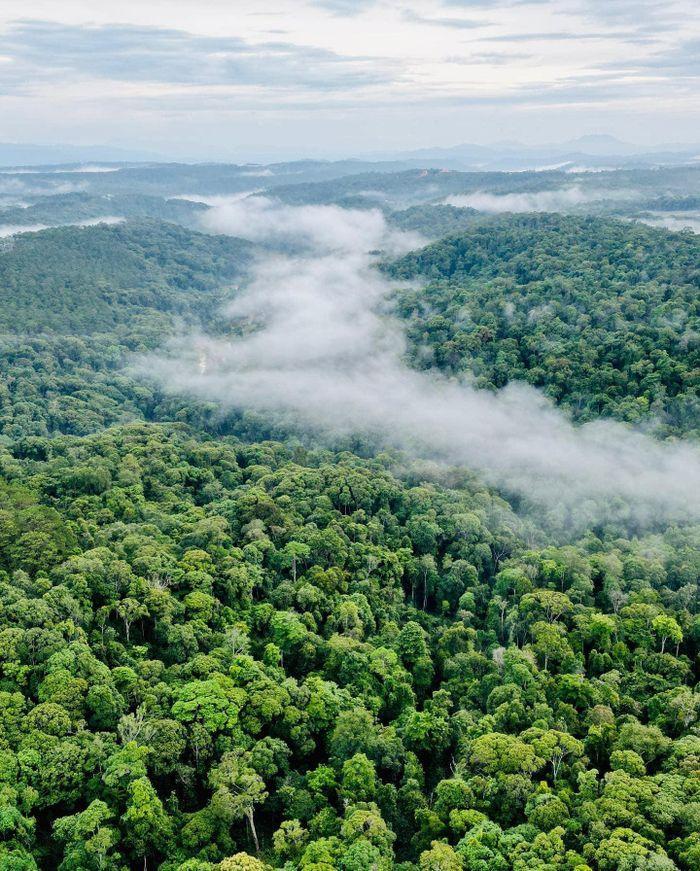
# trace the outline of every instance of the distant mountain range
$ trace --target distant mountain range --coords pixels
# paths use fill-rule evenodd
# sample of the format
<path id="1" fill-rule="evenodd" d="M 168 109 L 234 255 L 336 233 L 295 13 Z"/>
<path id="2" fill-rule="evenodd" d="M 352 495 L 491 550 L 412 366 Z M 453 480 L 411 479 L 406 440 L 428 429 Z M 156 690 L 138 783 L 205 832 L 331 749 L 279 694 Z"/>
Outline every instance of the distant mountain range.
<path id="1" fill-rule="evenodd" d="M 7 143 L 0 142 L 0 166 L 9 167 L 45 166 L 61 164 L 74 164 L 91 162 L 112 163 L 168 161 L 163 155 L 140 150 L 101 145 L 87 146 L 64 144 Z"/>
<path id="2" fill-rule="evenodd" d="M 667 144 L 655 146 L 642 146 L 622 141 L 610 135 L 593 134 L 556 144 L 528 145 L 511 141 L 499 142 L 488 145 L 462 144 L 450 147 L 423 148 L 419 150 L 372 154 L 371 158 L 417 161 L 453 169 L 470 170 L 508 170 L 570 168 L 593 169 L 647 167 L 655 165 L 678 165 L 700 160 L 700 144 Z"/>
<path id="3" fill-rule="evenodd" d="M 366 169 L 370 162 L 377 171 L 420 166 L 468 171 L 514 171 L 532 169 L 579 169 L 646 168 L 657 165 L 677 165 L 700 161 L 700 144 L 667 144 L 655 146 L 642 146 L 622 141 L 610 135 L 593 134 L 556 144 L 528 145 L 514 141 L 497 142 L 489 145 L 463 144 L 447 147 L 422 148 L 416 150 L 366 153 L 344 161 L 311 160 L 293 161 L 277 165 L 321 165 L 333 163 L 356 164 Z M 0 143 L 0 167 L 45 167 L 61 165 L 146 163 L 202 163 L 196 159 L 184 161 L 153 152 L 106 145 L 85 146 L 66 144 Z M 214 162 L 232 164 L 234 158 Z M 262 154 L 257 160 L 264 162 Z"/>

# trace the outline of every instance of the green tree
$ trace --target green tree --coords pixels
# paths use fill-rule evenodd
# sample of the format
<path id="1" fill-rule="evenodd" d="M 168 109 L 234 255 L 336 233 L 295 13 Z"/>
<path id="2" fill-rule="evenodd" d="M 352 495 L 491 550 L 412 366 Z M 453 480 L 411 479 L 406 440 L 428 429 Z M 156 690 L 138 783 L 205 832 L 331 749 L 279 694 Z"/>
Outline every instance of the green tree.
<path id="1" fill-rule="evenodd" d="M 670 641 L 676 644 L 677 651 L 683 639 L 683 634 L 681 628 L 673 617 L 665 615 L 658 615 L 652 622 L 652 627 L 654 632 L 661 639 L 661 653 L 665 651 L 666 641 Z"/>
<path id="2" fill-rule="evenodd" d="M 130 852 L 136 857 L 142 859 L 144 871 L 147 867 L 147 857 L 165 851 L 172 834 L 172 824 L 156 792 L 148 778 L 143 777 L 135 780 L 129 785 L 129 798 L 122 821 L 130 846 Z"/>
<path id="3" fill-rule="evenodd" d="M 461 856 L 453 850 L 453 848 L 446 843 L 434 841 L 430 849 L 425 851 L 420 855 L 419 864 L 420 871 L 462 871 L 463 867 L 463 861 Z"/>
<path id="4" fill-rule="evenodd" d="M 104 871 L 122 869 L 122 860 L 117 849 L 120 842 L 119 830 L 113 823 L 114 815 L 102 800 L 93 800 L 85 810 L 74 815 L 56 819 L 54 826 L 54 838 L 63 845 L 63 858 L 59 867 L 63 871 Z"/>
<path id="5" fill-rule="evenodd" d="M 230 820 L 246 818 L 257 853 L 260 849 L 254 818 L 254 806 L 265 801 L 268 795 L 264 781 L 250 764 L 247 757 L 237 752 L 229 752 L 224 754 L 219 765 L 212 770 L 209 780 L 214 792 L 212 803 L 217 813 Z"/>

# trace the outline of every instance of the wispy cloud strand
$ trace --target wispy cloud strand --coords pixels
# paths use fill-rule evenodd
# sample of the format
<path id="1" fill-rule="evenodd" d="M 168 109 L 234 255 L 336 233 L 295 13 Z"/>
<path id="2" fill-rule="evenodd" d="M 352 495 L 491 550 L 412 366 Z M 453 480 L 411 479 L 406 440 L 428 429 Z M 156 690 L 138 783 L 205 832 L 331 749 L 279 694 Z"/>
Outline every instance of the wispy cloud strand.
<path id="1" fill-rule="evenodd" d="M 532 388 L 517 384 L 495 394 L 455 381 L 410 369 L 403 363 L 404 341 L 400 326 L 385 309 L 391 287 L 373 267 L 368 248 L 392 243 L 380 214 L 317 207 L 313 213 L 288 207 L 276 211 L 271 203 L 263 207 L 246 200 L 235 209 L 250 207 L 251 238 L 260 238 L 267 220 L 271 239 L 294 238 L 317 245 L 317 256 L 271 258 L 261 262 L 243 293 L 230 306 L 227 315 L 259 327 L 236 341 L 220 341 L 204 336 L 187 336 L 173 343 L 166 352 L 141 361 L 139 370 L 173 390 L 213 399 L 227 409 L 254 410 L 280 422 L 328 436 L 362 433 L 417 456 L 467 466 L 493 484 L 550 510 L 581 521 L 631 517 L 638 521 L 700 519 L 700 452 L 692 444 L 663 444 L 617 423 L 602 421 L 577 427 Z M 221 207 L 210 214 L 208 225 L 240 234 L 244 228 L 240 212 Z"/>

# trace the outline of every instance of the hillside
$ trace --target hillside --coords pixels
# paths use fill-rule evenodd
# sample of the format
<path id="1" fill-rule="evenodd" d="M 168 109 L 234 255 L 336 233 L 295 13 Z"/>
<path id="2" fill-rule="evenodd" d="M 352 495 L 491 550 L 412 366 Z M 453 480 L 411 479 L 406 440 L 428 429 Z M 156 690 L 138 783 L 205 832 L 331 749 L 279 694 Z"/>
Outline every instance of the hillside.
<path id="1" fill-rule="evenodd" d="M 576 190 L 583 195 L 556 207 L 573 211 L 610 210 L 606 198 L 612 198 L 614 208 L 628 210 L 636 201 L 646 202 L 649 198 L 662 192 L 666 196 L 687 196 L 700 191 L 700 170 L 697 166 L 667 167 L 655 169 L 617 170 L 601 173 L 575 172 L 552 169 L 539 171 L 507 172 L 464 172 L 440 169 L 429 164 L 425 167 L 397 172 L 364 172 L 333 180 L 277 185 L 268 192 L 285 203 L 298 204 L 346 203 L 350 200 L 364 199 L 368 205 L 378 203 L 400 209 L 424 203 L 439 203 L 447 197 L 480 193 L 500 196 Z M 552 205 L 546 205 L 542 210 L 553 210 Z"/>
<path id="2" fill-rule="evenodd" d="M 136 222 L 115 226 L 101 225 L 79 229 L 68 227 L 21 235 L 5 241 L 0 257 L 0 329 L 7 332 L 35 334 L 44 332 L 89 334 L 114 329 L 128 322 L 152 318 L 163 322 L 169 317 L 212 311 L 223 300 L 223 287 L 241 275 L 251 256 L 252 248 L 249 243 L 225 237 L 196 234 L 176 226 L 161 223 Z"/>
<path id="3" fill-rule="evenodd" d="M 173 225 L 156 222 L 130 222 L 123 225 L 82 228 L 67 227 L 22 235 L 6 240 L 0 252 L 0 373 L 0 432 L 16 437 L 57 432 L 85 434 L 119 422 L 144 419 L 160 401 L 154 389 L 123 373 L 129 354 L 157 347 L 184 324 L 206 324 L 214 330 L 213 319 L 249 265 L 254 247 L 241 240 L 193 233 Z"/>
<path id="4" fill-rule="evenodd" d="M 427 286 L 398 293 L 397 311 L 406 319 L 413 364 L 472 374 L 480 387 L 498 388 L 512 380 L 524 380 L 540 388 L 584 421 L 603 414 L 638 422 L 651 413 L 671 432 L 697 431 L 700 419 L 698 392 L 700 385 L 700 238 L 621 222 L 548 215 L 485 218 L 457 234 L 410 254 L 387 268 L 394 277 L 427 280 Z"/>
<path id="5" fill-rule="evenodd" d="M 3 225 L 25 226 L 39 224 L 53 225 L 101 218 L 111 216 L 135 219 L 152 218 L 194 227 L 197 218 L 207 207 L 201 203 L 136 194 L 94 195 L 88 193 L 76 192 L 38 197 L 32 204 L 21 206 L 10 206 L 0 209 L 0 232 Z"/>
<path id="6" fill-rule="evenodd" d="M 23 439 L 0 453 L 0 578 L 4 765 L 13 775 L 1 793 L 7 828 L 0 854 L 9 867 L 134 868 L 142 854 L 163 871 L 214 871 L 221 857 L 260 846 L 265 860 L 280 868 L 416 868 L 415 859 L 456 853 L 430 843 L 448 839 L 467 868 L 493 867 L 523 871 L 559 854 L 562 868 L 611 870 L 609 856 L 675 857 L 684 869 L 694 868 L 698 698 L 691 691 L 697 647 L 697 539 L 678 530 L 648 541 L 588 541 L 577 547 L 535 548 L 507 507 L 477 487 L 451 491 L 402 483 L 375 462 L 267 444 L 250 445 L 204 440 L 163 427 L 135 426 L 84 439 Z M 149 843 L 138 840 L 145 814 Z"/>

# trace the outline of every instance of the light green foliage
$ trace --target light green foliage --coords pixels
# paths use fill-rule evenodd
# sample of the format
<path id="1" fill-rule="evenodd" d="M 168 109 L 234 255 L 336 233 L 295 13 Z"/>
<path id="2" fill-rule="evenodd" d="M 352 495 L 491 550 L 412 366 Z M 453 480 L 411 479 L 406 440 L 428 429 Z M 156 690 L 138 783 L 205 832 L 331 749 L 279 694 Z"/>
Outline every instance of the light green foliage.
<path id="1" fill-rule="evenodd" d="M 463 867 L 463 863 L 462 859 L 449 844 L 434 841 L 429 850 L 425 851 L 420 855 L 419 864 L 420 871 L 462 871 Z"/>
<path id="2" fill-rule="evenodd" d="M 246 853 L 239 853 L 223 860 L 217 867 L 219 871 L 264 871 L 268 867 L 264 863 L 252 856 Z"/>
<path id="3" fill-rule="evenodd" d="M 663 653 L 668 641 L 679 645 L 683 638 L 683 634 L 681 628 L 673 617 L 665 615 L 658 615 L 652 622 L 652 628 L 654 632 L 660 640 L 661 644 L 661 652 Z"/>

